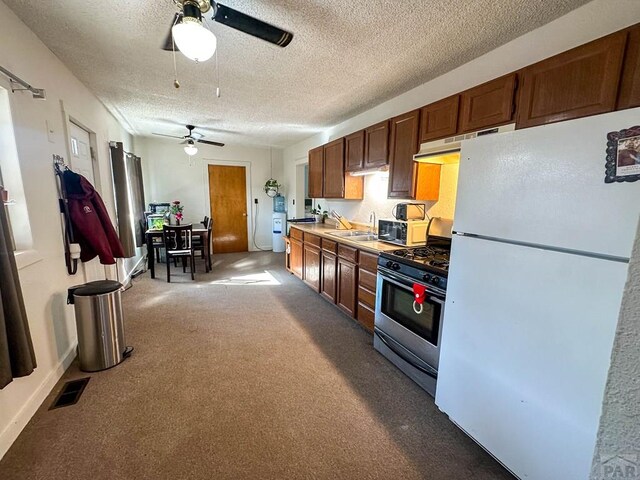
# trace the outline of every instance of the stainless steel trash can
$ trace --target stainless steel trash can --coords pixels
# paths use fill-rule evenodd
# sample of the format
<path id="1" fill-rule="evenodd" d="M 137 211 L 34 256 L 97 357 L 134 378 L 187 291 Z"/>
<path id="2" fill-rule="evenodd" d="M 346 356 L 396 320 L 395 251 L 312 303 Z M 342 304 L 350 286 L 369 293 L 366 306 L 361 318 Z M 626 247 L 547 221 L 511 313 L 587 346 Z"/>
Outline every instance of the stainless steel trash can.
<path id="1" fill-rule="evenodd" d="M 121 301 L 122 286 L 119 282 L 108 280 L 101 280 L 69 288 L 68 294 L 68 303 L 74 304 L 78 338 L 78 356 L 81 370 L 92 372 L 110 368 L 118 364 L 128 357 L 133 348 L 125 346 L 124 327 L 123 322 L 124 318 Z"/>

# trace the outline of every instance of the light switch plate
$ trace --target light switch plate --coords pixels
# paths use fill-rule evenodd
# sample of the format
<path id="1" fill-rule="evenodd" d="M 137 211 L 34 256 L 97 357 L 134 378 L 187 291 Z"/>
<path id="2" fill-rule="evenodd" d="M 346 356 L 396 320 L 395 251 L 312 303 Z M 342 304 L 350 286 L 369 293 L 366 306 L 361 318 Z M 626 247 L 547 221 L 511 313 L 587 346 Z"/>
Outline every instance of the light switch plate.
<path id="1" fill-rule="evenodd" d="M 45 124 L 46 128 L 48 141 L 51 143 L 55 143 L 55 131 L 50 125 L 49 121 L 45 119 Z"/>

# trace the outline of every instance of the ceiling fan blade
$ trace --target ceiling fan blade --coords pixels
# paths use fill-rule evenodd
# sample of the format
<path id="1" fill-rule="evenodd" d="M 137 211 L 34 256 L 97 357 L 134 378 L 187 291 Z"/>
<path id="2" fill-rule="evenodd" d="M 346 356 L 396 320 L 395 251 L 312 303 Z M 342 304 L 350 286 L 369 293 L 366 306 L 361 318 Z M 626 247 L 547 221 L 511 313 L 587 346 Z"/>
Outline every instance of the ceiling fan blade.
<path id="1" fill-rule="evenodd" d="M 267 23 L 226 6 L 216 2 L 215 7 L 215 13 L 212 20 L 266 41 L 281 47 L 285 47 L 290 43 L 293 38 L 293 34 Z"/>
<path id="2" fill-rule="evenodd" d="M 202 143 L 215 146 L 222 147 L 226 145 L 223 143 L 215 142 L 206 140 L 198 139 L 195 141 L 198 143 Z"/>
<path id="3" fill-rule="evenodd" d="M 184 136 L 178 136 L 163 134 L 157 133 L 153 133 L 153 135 L 161 136 L 166 137 L 181 139 L 184 139 Z"/>
<path id="4" fill-rule="evenodd" d="M 167 51 L 172 51 L 173 49 L 172 28 L 175 24 L 179 22 L 180 18 L 182 17 L 182 13 L 177 11 L 173 19 L 166 38 L 161 49 Z"/>

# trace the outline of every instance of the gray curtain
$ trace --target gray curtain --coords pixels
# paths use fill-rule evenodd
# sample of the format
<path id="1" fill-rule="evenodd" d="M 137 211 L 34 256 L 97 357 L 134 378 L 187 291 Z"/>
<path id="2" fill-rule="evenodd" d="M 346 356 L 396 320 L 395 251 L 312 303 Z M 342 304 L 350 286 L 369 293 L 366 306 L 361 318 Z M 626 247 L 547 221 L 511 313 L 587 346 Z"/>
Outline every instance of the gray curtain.
<path id="1" fill-rule="evenodd" d="M 119 237 L 127 257 L 133 257 L 135 253 L 135 247 L 141 247 L 143 235 L 140 223 L 144 218 L 144 212 L 145 206 L 141 162 L 140 158 L 130 153 L 125 152 L 121 142 L 111 142 L 111 148 L 112 176 L 113 176 Z"/>
<path id="2" fill-rule="evenodd" d="M 14 378 L 26 376 L 32 373 L 37 365 L 29 328 L 13 250 L 6 209 L 0 202 L 0 389 L 4 388 Z"/>

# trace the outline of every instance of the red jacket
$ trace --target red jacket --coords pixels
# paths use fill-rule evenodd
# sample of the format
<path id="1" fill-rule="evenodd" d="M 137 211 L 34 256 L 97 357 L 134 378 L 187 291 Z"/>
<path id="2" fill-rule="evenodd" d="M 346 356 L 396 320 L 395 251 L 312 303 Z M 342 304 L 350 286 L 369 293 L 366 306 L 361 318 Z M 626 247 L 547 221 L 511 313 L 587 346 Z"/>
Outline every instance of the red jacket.
<path id="1" fill-rule="evenodd" d="M 67 169 L 63 175 L 71 223 L 73 227 L 74 241 L 80 244 L 81 250 L 81 261 L 87 262 L 98 256 L 101 264 L 116 264 L 115 258 L 125 258 L 122 245 L 112 224 L 105 206 L 101 198 L 89 181 L 84 177 Z"/>

